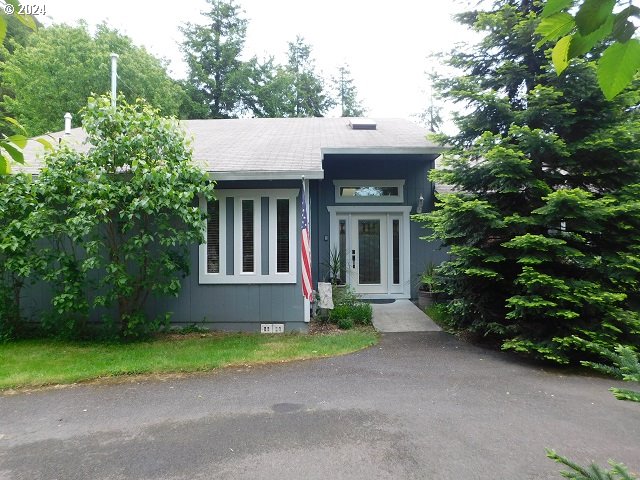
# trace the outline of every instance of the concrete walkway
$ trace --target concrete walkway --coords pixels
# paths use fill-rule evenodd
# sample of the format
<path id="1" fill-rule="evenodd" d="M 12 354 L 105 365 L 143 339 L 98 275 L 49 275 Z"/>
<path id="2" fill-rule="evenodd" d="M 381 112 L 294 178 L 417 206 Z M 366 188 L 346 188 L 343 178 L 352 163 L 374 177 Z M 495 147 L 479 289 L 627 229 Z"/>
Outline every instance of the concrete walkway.
<path id="1" fill-rule="evenodd" d="M 405 299 L 399 299 L 392 303 L 378 304 L 372 304 L 373 310 L 373 326 L 380 332 L 388 333 L 442 331 L 424 312 L 423 312 L 409 300 Z"/>

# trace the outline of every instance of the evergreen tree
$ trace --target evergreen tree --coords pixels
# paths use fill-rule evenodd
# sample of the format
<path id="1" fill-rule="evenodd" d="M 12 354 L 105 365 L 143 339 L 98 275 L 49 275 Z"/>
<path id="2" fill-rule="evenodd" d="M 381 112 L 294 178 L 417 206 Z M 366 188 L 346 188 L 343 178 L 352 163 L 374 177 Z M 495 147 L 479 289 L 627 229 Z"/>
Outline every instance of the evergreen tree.
<path id="1" fill-rule="evenodd" d="M 359 117 L 365 115 L 365 110 L 358 98 L 357 94 L 357 90 L 348 65 L 344 64 L 338 68 L 338 75 L 332 79 L 337 100 L 341 108 L 341 117 Z"/>
<path id="2" fill-rule="evenodd" d="M 640 340 L 640 319 L 631 302 L 639 287 L 640 257 L 640 121 L 637 110 L 640 95 L 636 84 L 609 103 L 598 88 L 593 64 L 583 61 L 574 63 L 561 78 L 548 68 L 544 50 L 534 50 L 538 8 L 536 2 L 498 0 L 491 11 L 476 11 L 458 15 L 458 20 L 485 34 L 479 44 L 451 53 L 450 64 L 465 72 L 459 77 L 438 80 L 440 95 L 468 108 L 467 113 L 454 116 L 461 133 L 439 139 L 452 146 L 442 169 L 433 172 L 433 181 L 454 185 L 458 192 L 440 196 L 436 211 L 418 217 L 450 251 L 453 258 L 439 268 L 443 288 L 450 296 L 449 308 L 458 327 L 497 337 L 505 348 L 563 363 L 571 362 L 586 340 L 611 349 L 618 344 L 637 346 Z"/>
<path id="3" fill-rule="evenodd" d="M 292 117 L 316 117 L 323 116 L 335 103 L 325 91 L 324 80 L 315 72 L 315 63 L 311 55 L 311 46 L 305 42 L 301 36 L 297 36 L 296 41 L 288 43 L 288 62 L 285 69 L 279 70 L 280 80 L 284 83 L 289 83 L 289 94 L 285 99 L 285 116 Z"/>
<path id="4" fill-rule="evenodd" d="M 441 114 L 442 110 L 442 107 L 436 103 L 433 93 L 433 81 L 437 78 L 432 70 L 432 72 L 429 76 L 430 80 L 428 105 L 425 110 L 418 115 L 418 118 L 422 124 L 426 125 L 431 133 L 439 132 L 443 121 Z"/>
<path id="5" fill-rule="evenodd" d="M 190 118 L 233 118 L 245 110 L 249 87 L 248 80 L 251 74 L 249 64 L 240 60 L 246 36 L 247 20 L 243 18 L 241 8 L 231 0 L 207 0 L 211 10 L 202 13 L 208 22 L 203 25 L 189 23 L 181 29 L 186 38 L 182 47 L 189 70 L 188 80 L 192 103 L 185 112 Z M 199 105 L 205 106 L 204 110 Z"/>

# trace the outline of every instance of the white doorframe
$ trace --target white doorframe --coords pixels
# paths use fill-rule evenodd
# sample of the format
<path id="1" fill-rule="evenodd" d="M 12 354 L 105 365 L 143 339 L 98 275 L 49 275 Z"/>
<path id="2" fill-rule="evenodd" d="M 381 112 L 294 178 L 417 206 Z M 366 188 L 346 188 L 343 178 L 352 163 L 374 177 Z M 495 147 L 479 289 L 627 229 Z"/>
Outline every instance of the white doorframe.
<path id="1" fill-rule="evenodd" d="M 339 248 L 338 227 L 338 216 L 347 219 L 347 232 L 349 232 L 352 216 L 372 214 L 386 215 L 387 221 L 386 233 L 387 237 L 387 245 L 392 245 L 392 230 L 393 220 L 400 220 L 400 260 L 399 284 L 393 285 L 393 268 L 387 268 L 387 293 L 379 294 L 361 294 L 365 298 L 410 298 L 411 289 L 410 268 L 410 216 L 411 206 L 365 205 L 359 206 L 349 205 L 341 206 L 328 206 L 327 209 L 330 215 L 330 249 Z M 393 258 L 390 254 L 387 260 L 387 265 L 392 265 Z M 346 263 L 348 268 L 351 259 L 349 254 Z M 347 254 L 349 251 L 350 245 L 347 245 Z M 386 250 L 392 252 L 391 247 Z M 350 235 L 347 236 L 348 243 Z"/>

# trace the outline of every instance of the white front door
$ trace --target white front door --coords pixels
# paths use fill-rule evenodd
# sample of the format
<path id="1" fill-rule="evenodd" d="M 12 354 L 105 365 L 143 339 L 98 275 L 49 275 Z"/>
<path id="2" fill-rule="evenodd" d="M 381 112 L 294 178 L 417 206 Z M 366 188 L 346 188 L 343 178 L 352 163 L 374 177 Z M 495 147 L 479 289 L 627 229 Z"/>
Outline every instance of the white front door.
<path id="1" fill-rule="evenodd" d="M 406 286 L 405 269 L 403 258 L 405 247 L 403 242 L 405 234 L 403 228 L 405 220 L 401 214 L 394 213 L 367 213 L 352 212 L 336 216 L 335 226 L 337 231 L 334 245 L 339 251 L 342 259 L 341 276 L 357 293 L 374 297 L 378 295 L 382 296 L 402 294 Z"/>

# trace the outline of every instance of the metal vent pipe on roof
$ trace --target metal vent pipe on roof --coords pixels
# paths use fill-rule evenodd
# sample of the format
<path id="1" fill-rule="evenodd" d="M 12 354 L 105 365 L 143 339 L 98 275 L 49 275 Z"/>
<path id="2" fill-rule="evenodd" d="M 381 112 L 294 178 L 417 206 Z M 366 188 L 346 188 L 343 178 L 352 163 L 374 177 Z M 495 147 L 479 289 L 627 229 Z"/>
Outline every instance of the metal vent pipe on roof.
<path id="1" fill-rule="evenodd" d="M 72 115 L 70 112 L 66 112 L 64 116 L 64 131 L 65 135 L 70 135 L 72 126 L 71 128 Z"/>
<path id="2" fill-rule="evenodd" d="M 114 109 L 116 108 L 117 88 L 117 62 L 119 55 L 115 53 L 111 53 L 110 58 L 111 56 L 111 102 Z"/>

